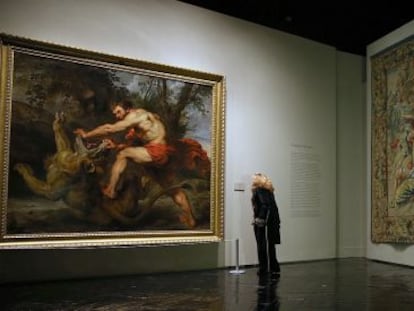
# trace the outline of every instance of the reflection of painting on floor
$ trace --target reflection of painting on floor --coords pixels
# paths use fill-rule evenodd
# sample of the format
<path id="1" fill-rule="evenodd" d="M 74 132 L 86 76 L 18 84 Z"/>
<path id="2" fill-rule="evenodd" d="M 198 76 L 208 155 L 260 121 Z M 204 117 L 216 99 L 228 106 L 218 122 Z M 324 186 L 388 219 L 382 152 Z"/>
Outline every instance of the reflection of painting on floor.
<path id="1" fill-rule="evenodd" d="M 372 132 L 372 238 L 373 242 L 400 242 L 405 243 L 414 241 L 414 40 L 410 39 L 380 54 L 373 56 L 371 60 L 372 77 Z"/>

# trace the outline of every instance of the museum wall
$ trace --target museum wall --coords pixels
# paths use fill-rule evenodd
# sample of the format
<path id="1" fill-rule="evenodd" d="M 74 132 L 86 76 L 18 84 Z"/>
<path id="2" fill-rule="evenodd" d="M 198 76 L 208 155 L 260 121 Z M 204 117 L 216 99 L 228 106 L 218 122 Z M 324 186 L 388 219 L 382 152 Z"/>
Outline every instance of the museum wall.
<path id="1" fill-rule="evenodd" d="M 371 67 L 370 58 L 374 55 L 392 46 L 409 37 L 414 35 L 414 20 L 413 22 L 408 23 L 387 35 L 368 45 L 367 50 L 367 60 L 366 64 L 367 72 L 367 107 L 366 130 L 368 134 L 367 137 L 367 163 L 370 163 L 367 167 L 366 182 L 368 191 L 367 192 L 366 206 L 367 214 L 367 257 L 371 259 L 411 266 L 414 266 L 414 247 L 410 244 L 384 243 L 372 243 L 371 238 L 371 195 L 370 191 L 371 183 L 371 148 L 370 150 L 371 142 L 370 138 L 371 122 L 371 79 Z"/>
<path id="2" fill-rule="evenodd" d="M 337 257 L 364 257 L 366 250 L 366 221 L 365 198 L 366 188 L 364 174 L 366 167 L 365 96 L 365 58 L 347 53 L 337 53 L 337 66 L 338 70 L 337 81 L 337 175 Z"/>
<path id="3" fill-rule="evenodd" d="M 332 47 L 234 18 L 175 1 L 131 0 L 112 1 L 108 0 L 68 1 L 48 0 L 8 0 L 0 2 L 0 32 L 81 49 L 224 75 L 226 80 L 225 197 L 225 236 L 223 242 L 181 246 L 67 249 L 39 250 L 28 249 L 0 250 L 0 282 L 87 277 L 204 269 L 235 266 L 235 240 L 240 239 L 240 265 L 251 265 L 257 263 L 251 220 L 252 216 L 249 187 L 251 174 L 259 171 L 268 174 L 274 181 L 282 222 L 281 229 L 282 243 L 278 248 L 279 260 L 284 263 L 300 261 L 336 258 L 338 252 L 342 256 L 360 256 L 363 251 L 359 231 L 365 232 L 365 221 L 361 217 L 358 231 L 349 232 L 355 222 L 351 215 L 361 214 L 360 185 L 352 182 L 358 175 L 362 167 L 359 128 L 348 122 L 356 113 L 359 121 L 362 103 L 361 57 L 337 51 Z M 354 197 L 339 195 L 339 210 L 337 214 L 337 181 L 338 169 L 348 171 L 345 180 L 339 184 L 338 190 L 354 192 Z M 340 123 L 337 130 L 337 113 L 349 113 Z M 305 180 L 305 187 L 298 187 L 305 175 L 312 174 L 312 180 Z M 355 153 L 352 149 L 352 140 L 356 141 Z M 351 165 L 354 160 L 359 161 L 357 168 Z M 348 140 L 338 145 L 337 138 Z M 245 191 L 234 191 L 236 185 Z M 337 156 L 337 145 L 342 154 Z"/>

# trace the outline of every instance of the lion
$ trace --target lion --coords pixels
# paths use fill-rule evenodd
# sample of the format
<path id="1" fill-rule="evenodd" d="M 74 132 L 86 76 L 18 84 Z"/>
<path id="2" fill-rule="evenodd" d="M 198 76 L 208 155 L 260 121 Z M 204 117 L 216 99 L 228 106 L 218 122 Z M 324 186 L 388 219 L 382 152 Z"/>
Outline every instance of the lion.
<path id="1" fill-rule="evenodd" d="M 137 222 L 130 219 L 138 213 L 139 189 L 136 184 L 141 172 L 136 168 L 124 177 L 124 181 L 120 185 L 122 189 L 120 197 L 116 200 L 105 199 L 101 194 L 100 189 L 104 177 L 103 156 L 108 141 L 104 140 L 95 147 L 87 148 L 80 137 L 76 137 L 73 149 L 63 126 L 65 118 L 63 113 L 56 113 L 52 126 L 56 145 L 56 153 L 46 159 L 44 165 L 46 173 L 45 181 L 35 176 L 32 167 L 25 163 L 17 163 L 13 168 L 19 173 L 30 190 L 35 194 L 53 201 L 61 200 L 75 211 L 77 217 L 90 222 L 103 225 L 116 221 L 125 224 L 132 224 Z"/>

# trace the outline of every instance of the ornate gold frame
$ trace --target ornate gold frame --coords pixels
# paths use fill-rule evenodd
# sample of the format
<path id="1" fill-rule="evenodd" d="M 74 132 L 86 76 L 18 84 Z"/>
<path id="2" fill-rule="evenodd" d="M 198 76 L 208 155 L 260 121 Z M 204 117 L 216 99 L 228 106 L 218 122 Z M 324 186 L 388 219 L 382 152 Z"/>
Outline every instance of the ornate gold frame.
<path id="1" fill-rule="evenodd" d="M 3 143 L 0 152 L 1 167 L 0 210 L 0 248 L 101 247 L 122 245 L 127 246 L 216 242 L 223 239 L 224 223 L 224 180 L 225 78 L 220 75 L 93 52 L 4 34 L 0 34 L 0 101 L 1 125 L 0 139 Z M 202 91 L 196 92 L 199 107 L 208 115 L 208 127 L 203 129 L 208 140 L 203 146 L 207 151 L 211 166 L 207 179 L 207 187 L 199 191 L 206 191 L 208 197 L 204 209 L 199 212 L 203 214 L 203 226 L 186 228 L 170 226 L 168 220 L 160 221 L 163 225 L 151 225 L 149 219 L 143 226 L 139 221 L 121 230 L 108 228 L 100 224 L 92 226 L 88 231 L 89 223 L 81 225 L 71 218 L 70 222 L 82 228 L 81 230 L 71 229 L 59 218 L 58 229 L 50 229 L 53 219 L 43 215 L 45 223 L 40 223 L 40 229 L 32 224 L 40 222 L 33 215 L 33 211 L 24 215 L 23 208 L 29 205 L 27 197 L 32 195 L 34 200 L 38 199 L 38 195 L 26 190 L 23 203 L 16 203 L 12 210 L 10 203 L 16 201 L 14 196 L 20 195 L 21 189 L 10 183 L 17 178 L 11 163 L 22 154 L 14 150 L 22 150 L 15 137 L 31 146 L 32 134 L 21 137 L 13 133 L 14 128 L 18 132 L 21 121 L 32 124 L 33 120 L 23 120 L 21 112 L 17 110 L 18 105 L 32 109 L 41 109 L 37 116 L 49 120 L 51 115 L 58 112 L 58 103 L 54 104 L 54 109 L 46 108 L 45 103 L 53 93 L 45 93 L 46 87 L 33 93 L 34 81 L 30 92 L 22 93 L 21 89 L 32 79 L 49 83 L 52 78 L 52 64 L 63 68 L 59 72 L 65 74 L 65 85 L 77 85 L 77 78 L 82 79 L 86 72 L 100 72 L 107 77 L 113 74 L 118 78 L 123 75 L 140 79 L 157 81 L 165 87 L 164 99 L 180 86 Z M 45 205 L 35 203 L 43 212 L 50 203 L 52 210 L 62 205 L 62 199 L 46 201 Z M 86 120 L 99 117 L 107 122 L 111 122 L 94 110 L 92 114 L 83 113 L 82 117 Z M 65 73 L 66 64 L 80 67 L 78 75 Z M 36 70 L 20 69 L 15 68 L 26 68 L 25 57 L 36 62 Z M 17 103 L 22 97 L 21 93 L 31 97 L 32 102 Z M 102 210 L 100 205 L 88 207 L 101 216 Z M 113 225 L 116 219 L 107 222 L 115 228 L 124 224 Z M 69 93 L 68 98 L 75 98 L 69 91 L 69 87 L 64 91 Z M 187 122 L 192 121 L 192 116 L 185 114 Z M 104 199 L 93 200 L 103 205 Z M 104 96 L 102 102 L 109 103 L 109 99 Z M 39 69 L 43 75 L 41 79 L 37 76 Z M 115 91 L 125 90 L 124 84 Z M 191 188 L 196 198 L 198 190 Z M 86 217 L 87 212 L 81 211 L 82 217 Z M 114 90 L 117 82 L 111 81 Z M 43 61 L 46 67 L 39 68 Z M 140 180 L 151 179 L 140 176 Z M 47 140 L 44 145 L 53 143 Z M 93 195 L 85 191 L 84 195 Z M 105 86 L 104 90 L 112 89 Z M 158 211 L 159 215 L 163 216 L 162 212 Z M 177 175 L 183 173 L 178 170 Z M 198 208 L 194 203 L 193 207 Z"/>
<path id="2" fill-rule="evenodd" d="M 371 57 L 371 158 L 371 238 L 374 243 L 414 243 L 414 155 L 413 151 L 414 107 L 414 43 L 413 38 L 409 38 Z"/>

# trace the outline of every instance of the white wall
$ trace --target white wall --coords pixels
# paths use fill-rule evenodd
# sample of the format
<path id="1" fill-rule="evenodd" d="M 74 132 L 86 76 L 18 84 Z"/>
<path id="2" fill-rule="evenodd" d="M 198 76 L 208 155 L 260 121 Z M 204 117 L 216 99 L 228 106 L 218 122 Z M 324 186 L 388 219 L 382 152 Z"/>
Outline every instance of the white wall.
<path id="1" fill-rule="evenodd" d="M 332 47 L 175 1 L 157 0 L 118 0 L 61 1 L 57 0 L 3 0 L 0 4 L 0 32 L 68 46 L 224 75 L 227 83 L 225 180 L 225 241 L 216 245 L 195 245 L 154 249 L 136 248 L 127 249 L 89 250 L 30 250 L 0 251 L 0 279 L 6 281 L 125 274 L 231 266 L 235 264 L 234 240 L 240 237 L 240 265 L 257 263 L 253 233 L 250 223 L 251 215 L 249 186 L 251 174 L 258 171 L 266 172 L 274 181 L 282 222 L 282 244 L 277 248 L 281 262 L 334 258 L 336 254 L 337 215 L 336 210 L 336 130 L 337 74 L 347 69 L 337 69 L 337 55 L 341 55 L 341 63 L 352 67 L 347 74 L 353 75 L 360 70 L 359 57 L 339 53 Z M 292 151 L 302 148 L 319 158 L 318 194 L 309 195 L 312 201 L 319 195 L 320 203 L 312 215 L 292 213 L 291 194 L 298 195 L 292 185 Z M 343 237 L 346 247 L 358 250 L 361 246 L 357 237 L 351 236 L 349 240 Z M 233 187 L 236 182 L 245 184 L 246 192 L 234 192 Z M 358 100 L 358 90 L 351 95 Z M 354 85 L 361 87 L 358 79 Z M 341 96 L 347 96 L 347 92 L 341 92 Z"/>
<path id="2" fill-rule="evenodd" d="M 366 250 L 366 212 L 365 208 L 366 186 L 365 182 L 366 160 L 365 94 L 365 58 L 356 55 L 345 53 L 338 53 L 337 60 L 338 75 L 337 84 L 337 188 L 337 257 L 364 257 Z"/>
<path id="3" fill-rule="evenodd" d="M 371 216 L 370 183 L 371 179 L 370 170 L 370 164 L 367 167 L 367 204 L 366 208 L 368 217 L 367 218 L 367 257 L 372 259 L 406 265 L 414 266 L 414 246 L 407 244 L 377 243 L 371 243 Z M 369 60 L 371 56 L 389 47 L 410 36 L 414 35 L 414 21 L 412 21 L 394 31 L 380 39 L 374 42 L 367 47 L 367 127 L 367 131 L 369 134 L 367 137 L 367 160 L 369 164 L 371 156 L 370 150 L 371 142 L 370 138 L 371 110 L 371 85 L 370 81 L 371 73 L 371 65 Z"/>

